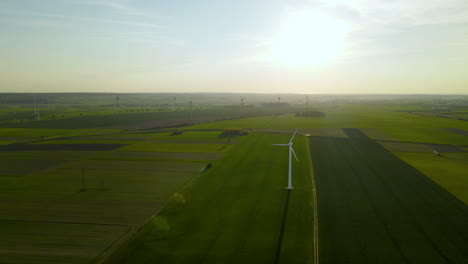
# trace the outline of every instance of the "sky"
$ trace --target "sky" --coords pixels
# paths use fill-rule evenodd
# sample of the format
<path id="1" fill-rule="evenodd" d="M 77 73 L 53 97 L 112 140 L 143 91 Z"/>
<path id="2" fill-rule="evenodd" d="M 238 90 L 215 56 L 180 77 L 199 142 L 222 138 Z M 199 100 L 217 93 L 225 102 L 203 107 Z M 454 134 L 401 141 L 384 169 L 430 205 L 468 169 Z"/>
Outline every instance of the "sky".
<path id="1" fill-rule="evenodd" d="M 468 0 L 210 0 L 0 0 L 0 92 L 196 92 L 346 94 L 363 93 L 382 94 L 468 94 Z"/>

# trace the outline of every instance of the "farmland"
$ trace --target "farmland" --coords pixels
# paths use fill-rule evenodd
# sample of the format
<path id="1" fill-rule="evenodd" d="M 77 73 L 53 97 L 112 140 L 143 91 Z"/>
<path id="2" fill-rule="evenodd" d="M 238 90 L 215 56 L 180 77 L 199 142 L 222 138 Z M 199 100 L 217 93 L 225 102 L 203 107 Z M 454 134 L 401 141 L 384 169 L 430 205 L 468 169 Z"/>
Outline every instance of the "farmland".
<path id="1" fill-rule="evenodd" d="M 366 137 L 352 132 L 352 138 L 311 138 L 310 145 L 317 183 L 320 224 L 320 255 L 321 263 L 465 263 L 466 237 L 467 209 L 465 204 L 453 196 L 443 188 Z"/>
<path id="2" fill-rule="evenodd" d="M 313 215 L 311 182 L 306 141 L 306 137 L 298 137 L 296 151 L 301 162 L 294 164 L 294 169 L 298 176 L 295 180 L 295 186 L 299 188 L 291 194 L 282 244 L 278 250 L 279 239 L 287 191 L 283 189 L 286 184 L 287 163 L 282 162 L 287 155 L 286 149 L 275 147 L 270 144 L 289 140 L 289 135 L 254 134 L 249 136 L 237 145 L 221 160 L 214 163 L 214 168 L 201 178 L 184 193 L 184 202 L 172 203 L 137 236 L 108 261 L 108 263 L 192 263 L 196 262 L 211 263 L 239 263 L 243 262 L 274 263 L 279 249 L 278 263 L 313 263 Z"/>
<path id="3" fill-rule="evenodd" d="M 2 230 L 0 263 L 48 263 L 55 262 L 86 263 L 104 258 L 130 237 L 171 199 L 173 195 L 200 174 L 208 162 L 221 159 L 228 148 L 235 144 L 235 140 L 218 138 L 220 132 L 192 133 L 188 132 L 180 139 L 167 133 L 161 134 L 122 134 L 113 130 L 79 131 L 46 130 L 20 129 L 18 134 L 33 140 L 4 146 L 0 150 L 1 163 L 0 172 L 0 229 Z M 39 133 L 51 136 L 34 140 Z M 5 135 L 10 137 L 13 132 L 7 129 Z M 152 142 L 151 137 L 158 137 L 158 143 Z M 54 139 L 65 134 L 67 139 Z M 180 143 L 181 139 L 190 142 L 191 144 Z M 71 237 L 72 243 L 64 242 Z M 217 143 L 207 145 L 207 141 Z"/>
<path id="4" fill-rule="evenodd" d="M 59 107 L 65 117 L 44 115 L 42 120 L 14 120 L 15 103 L 0 110 L 0 263 L 319 263 L 464 263 L 466 255 L 468 184 L 466 175 L 468 160 L 467 121 L 430 115 L 415 114 L 412 110 L 429 111 L 422 103 L 354 103 L 340 100 L 310 106 L 299 104 L 275 108 L 263 102 L 245 108 L 210 104 L 211 96 L 194 109 L 192 123 L 186 106 L 174 107 L 169 104 L 146 106 L 145 96 L 135 96 L 130 103 L 118 109 L 113 105 L 101 104 L 105 95 L 84 95 L 70 106 L 64 104 Z M 287 142 L 295 128 L 298 132 L 293 145 L 300 161 L 292 163 L 294 191 L 287 191 L 287 148 L 271 145 Z M 304 117 L 293 112 L 320 109 L 320 117 Z M 18 111 L 31 111 L 31 105 L 23 105 Z M 227 131 L 236 131 L 240 134 L 229 135 Z M 61 100 L 72 100 L 64 95 Z"/>

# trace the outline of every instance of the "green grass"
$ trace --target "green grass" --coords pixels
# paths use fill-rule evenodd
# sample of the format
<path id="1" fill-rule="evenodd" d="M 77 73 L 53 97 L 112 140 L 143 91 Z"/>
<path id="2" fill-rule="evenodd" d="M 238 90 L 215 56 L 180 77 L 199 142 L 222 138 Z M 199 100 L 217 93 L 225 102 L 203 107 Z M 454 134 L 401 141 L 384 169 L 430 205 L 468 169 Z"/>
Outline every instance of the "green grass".
<path id="1" fill-rule="evenodd" d="M 320 263 L 466 263 L 467 208 L 465 204 L 415 169 L 402 161 L 376 143 L 368 139 L 324 138 L 311 138 L 311 150 L 317 184 L 319 225 L 320 255 Z"/>
<path id="2" fill-rule="evenodd" d="M 12 197 L 59 199 L 109 200 L 149 202 L 163 202 L 186 181 L 198 174 L 205 164 L 196 162 L 149 161 L 135 160 L 131 161 L 113 160 L 83 160 L 69 162 L 51 169 L 45 169 L 43 173 L 37 173 L 33 175 L 23 176 L 19 181 L 1 187 L 3 194 Z M 85 169 L 85 187 L 90 191 L 80 192 L 82 185 L 82 169 Z"/>
<path id="3" fill-rule="evenodd" d="M 218 153 L 225 152 L 232 146 L 227 144 L 188 144 L 166 143 L 158 143 L 145 142 L 141 143 L 138 143 L 121 148 L 118 150 L 127 151 L 141 151 L 164 152 L 186 152 L 209 153 Z"/>
<path id="4" fill-rule="evenodd" d="M 3 138 L 16 138 L 20 141 L 38 140 L 44 138 L 52 138 L 63 137 L 80 136 L 98 134 L 114 133 L 120 130 L 104 129 L 46 129 L 48 128 L 42 129 L 18 128 L 0 128 L 0 140 Z"/>
<path id="5" fill-rule="evenodd" d="M 66 113 L 62 114 L 67 118 L 61 118 L 62 115 L 58 115 L 59 119 L 52 119 L 37 121 L 30 121 L 18 123 L 0 124 L 0 127 L 11 128 L 43 128 L 66 129 L 84 129 L 107 128 L 123 128 L 127 129 L 144 128 L 179 125 L 191 122 L 201 122 L 236 118 L 252 116 L 267 115 L 275 113 L 287 113 L 292 110 L 288 108 L 277 109 L 273 107 L 239 108 L 228 108 L 216 107 L 218 108 L 199 109 L 193 110 L 193 117 L 192 121 L 190 119 L 190 111 L 184 109 L 181 111 L 172 111 L 168 109 L 158 112 L 144 112 L 132 113 L 120 111 L 116 113 L 110 112 L 106 114 L 102 112 L 89 115 L 85 115 L 81 116 L 77 113 L 72 114 Z"/>
<path id="6" fill-rule="evenodd" d="M 404 141 L 450 144 L 468 145 L 468 137 L 452 133 L 444 130 L 443 128 L 455 128 L 468 130 L 468 122 L 464 121 L 430 116 L 414 115 L 403 112 L 398 112 L 386 110 L 387 105 L 340 105 L 339 107 L 324 109 L 326 116 L 322 118 L 313 118 L 297 117 L 292 114 L 288 115 L 256 117 L 198 124 L 187 128 L 190 129 L 207 129 L 240 128 L 275 129 L 285 129 L 300 128 L 304 129 L 319 128 L 375 128 L 379 129 L 385 134 L 394 139 Z"/>
<path id="7" fill-rule="evenodd" d="M 433 149 L 423 144 L 410 143 L 390 142 L 379 142 L 383 147 L 393 152 L 420 152 L 431 153 L 431 155 L 435 155 L 432 153 Z"/>
<path id="8" fill-rule="evenodd" d="M 168 145 L 161 145 L 179 150 L 205 151 L 210 150 L 218 153 L 177 152 L 129 151 L 0 151 L 0 220 L 11 219 L 11 223 L 0 222 L 0 230 L 2 234 L 0 241 L 0 263 L 38 262 L 49 263 L 55 262 L 88 263 L 115 243 L 121 237 L 128 236 L 141 225 L 153 214 L 162 208 L 167 200 L 183 186 L 196 177 L 209 161 L 220 158 L 228 149 L 222 144 L 179 144 L 175 141 Z M 18 135 L 33 139 L 39 135 L 56 136 L 78 136 L 117 132 L 104 130 L 80 130 L 0 129 L 8 137 Z M 102 140 L 109 135 L 96 135 L 91 138 L 41 141 L 35 144 L 100 143 L 145 143 L 154 146 L 159 144 L 135 140 L 139 136 L 118 133 L 116 139 Z M 196 136 L 200 136 L 203 141 L 211 138 L 212 134 L 195 133 L 190 140 L 196 143 Z M 38 232 L 30 230 L 34 226 L 42 231 Z M 85 228 L 74 223 L 86 223 Z M 126 140 L 118 140 L 121 136 Z M 47 221 L 49 226 L 43 226 Z M 2 231 L 8 229 L 7 234 Z"/>
<path id="9" fill-rule="evenodd" d="M 68 162 L 75 161 L 92 154 L 92 152 L 70 151 L 0 151 L 0 175 L 21 175 L 38 174 L 45 170 L 66 164 Z"/>
<path id="10" fill-rule="evenodd" d="M 0 140 L 0 145 L 5 145 L 17 142 L 18 141 L 12 141 Z"/>
<path id="11" fill-rule="evenodd" d="M 400 158 L 420 171 L 442 186 L 465 203 L 468 204 L 468 179 L 467 175 L 468 169 L 468 153 L 443 153 L 440 157 L 435 155 L 432 153 L 420 153 L 396 152 L 395 154 Z"/>
<path id="12" fill-rule="evenodd" d="M 198 179 L 196 183 L 182 193 L 157 217 L 134 238 L 109 259 L 107 263 L 274 263 L 286 194 L 284 187 L 287 181 L 287 148 L 275 147 L 272 143 L 288 142 L 289 135 L 252 134 L 246 137 L 231 150 L 222 160 L 215 162 L 213 168 Z M 306 189 L 297 189 L 292 193 L 283 244 L 280 263 L 312 263 L 313 253 L 313 228 L 311 192 Z M 311 180 L 305 137 L 296 137 L 296 151 L 302 162 L 294 164 L 294 179 L 297 187 L 311 187 Z"/>
<path id="13" fill-rule="evenodd" d="M 128 231 L 128 227 L 124 226 L 105 226 L 89 225 L 69 224 L 14 222 L 0 222 L 0 249 L 1 247 L 0 260 L 1 263 L 88 263 L 105 249 L 110 244 Z"/>
<path id="14" fill-rule="evenodd" d="M 87 139 L 81 140 L 71 139 L 69 140 L 51 140 L 39 141 L 32 143 L 35 144 L 130 144 L 141 143 L 141 141 L 133 140 L 102 140 L 104 139 L 96 140 L 85 140 Z"/>
<path id="15" fill-rule="evenodd" d="M 162 133 L 152 134 L 150 138 L 154 140 L 158 139 L 165 140 L 192 140 L 196 141 L 203 140 L 220 140 L 220 138 L 221 132 L 205 132 L 192 131 L 188 132 L 184 132 L 183 134 L 177 135 L 173 135 L 171 136 L 172 133 Z"/>
<path id="16" fill-rule="evenodd" d="M 208 153 L 186 152 L 151 152 L 145 151 L 141 152 L 133 151 L 111 151 L 113 152 L 97 153 L 88 159 L 111 160 L 168 160 L 172 161 L 203 162 L 208 162 L 214 160 L 220 159 L 224 153 Z"/>

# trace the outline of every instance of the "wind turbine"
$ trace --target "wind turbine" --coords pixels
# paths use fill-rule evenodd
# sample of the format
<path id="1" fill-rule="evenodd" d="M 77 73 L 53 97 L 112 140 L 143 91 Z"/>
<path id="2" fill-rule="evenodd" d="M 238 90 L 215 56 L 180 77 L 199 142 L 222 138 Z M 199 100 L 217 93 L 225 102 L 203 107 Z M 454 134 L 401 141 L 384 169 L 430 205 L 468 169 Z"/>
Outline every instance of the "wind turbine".
<path id="1" fill-rule="evenodd" d="M 289 159 L 288 178 L 288 186 L 289 187 L 285 188 L 290 190 L 293 189 L 292 182 L 292 156 L 293 154 L 295 158 L 299 163 L 299 161 L 294 151 L 293 146 L 293 140 L 297 132 L 297 129 L 296 129 L 288 144 L 274 144 L 272 145 L 279 146 L 288 146 L 289 148 Z"/>
<path id="2" fill-rule="evenodd" d="M 241 101 L 241 105 L 243 108 L 244 104 L 244 101 L 245 97 L 240 97 Z"/>
<path id="3" fill-rule="evenodd" d="M 187 103 L 190 104 L 190 123 L 192 123 L 192 110 L 193 106 L 192 97 L 190 97 L 190 101 Z"/>

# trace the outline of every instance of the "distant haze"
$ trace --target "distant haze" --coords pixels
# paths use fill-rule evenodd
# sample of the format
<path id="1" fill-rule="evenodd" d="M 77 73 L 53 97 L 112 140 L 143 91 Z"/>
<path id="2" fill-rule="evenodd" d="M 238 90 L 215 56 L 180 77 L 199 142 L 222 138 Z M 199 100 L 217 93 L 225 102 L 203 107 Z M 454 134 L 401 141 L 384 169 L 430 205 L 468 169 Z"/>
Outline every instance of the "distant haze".
<path id="1" fill-rule="evenodd" d="M 155 92 L 320 93 L 332 94 L 337 93 L 407 93 L 411 94 L 432 93 L 468 93 L 468 0 L 235 0 L 42 0 L 1 0 L 0 5 L 0 92 Z"/>

